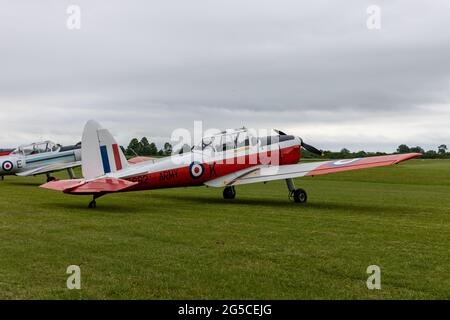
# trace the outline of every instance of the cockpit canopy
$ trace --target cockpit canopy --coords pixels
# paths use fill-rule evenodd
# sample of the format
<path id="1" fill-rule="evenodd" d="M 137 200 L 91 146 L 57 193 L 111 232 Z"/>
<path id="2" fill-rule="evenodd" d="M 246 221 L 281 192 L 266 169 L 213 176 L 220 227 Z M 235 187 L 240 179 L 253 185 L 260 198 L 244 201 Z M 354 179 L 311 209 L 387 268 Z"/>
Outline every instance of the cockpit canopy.
<path id="1" fill-rule="evenodd" d="M 20 146 L 11 153 L 11 154 L 16 155 L 21 155 L 25 156 L 38 154 L 42 153 L 53 152 L 58 151 L 60 147 L 56 144 L 54 142 L 48 141 L 43 141 L 45 142 L 32 143 L 32 144 Z"/>
<path id="2" fill-rule="evenodd" d="M 193 150 L 210 150 L 218 152 L 221 152 L 229 150 L 238 149 L 243 147 L 254 146 L 258 144 L 258 140 L 248 129 L 242 128 L 244 129 L 235 129 L 222 132 L 220 134 L 209 136 L 204 137 L 199 145 L 195 146 Z"/>
<path id="3" fill-rule="evenodd" d="M 290 135 L 271 135 L 269 131 L 268 135 L 259 136 L 256 131 L 244 128 L 240 129 L 235 129 L 224 131 L 218 134 L 204 137 L 201 143 L 194 147 L 193 150 L 198 151 L 205 151 L 222 152 L 230 150 L 233 150 L 256 146 L 261 147 L 267 146 L 290 140 L 295 140 L 297 137 Z"/>

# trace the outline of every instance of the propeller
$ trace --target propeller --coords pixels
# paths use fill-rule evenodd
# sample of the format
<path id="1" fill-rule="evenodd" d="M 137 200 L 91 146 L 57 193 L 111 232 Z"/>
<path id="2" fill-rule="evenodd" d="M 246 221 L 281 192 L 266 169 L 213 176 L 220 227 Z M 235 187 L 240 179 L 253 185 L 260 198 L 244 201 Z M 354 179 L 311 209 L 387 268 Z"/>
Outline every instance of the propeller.
<path id="1" fill-rule="evenodd" d="M 275 132 L 281 136 L 283 136 L 287 135 L 287 134 L 280 130 L 274 129 Z"/>
<path id="2" fill-rule="evenodd" d="M 302 147 L 308 151 L 314 154 L 321 156 L 323 156 L 323 152 L 314 147 L 308 144 L 304 143 L 302 139 L 301 140 L 301 147 Z"/>
<path id="3" fill-rule="evenodd" d="M 299 138 L 301 142 L 301 147 L 310 152 L 314 154 L 319 156 L 323 156 L 323 152 L 320 150 L 319 150 L 313 146 L 308 144 L 303 141 L 303 139 Z M 274 129 L 275 132 L 281 136 L 283 136 L 287 135 L 287 134 L 280 130 Z"/>

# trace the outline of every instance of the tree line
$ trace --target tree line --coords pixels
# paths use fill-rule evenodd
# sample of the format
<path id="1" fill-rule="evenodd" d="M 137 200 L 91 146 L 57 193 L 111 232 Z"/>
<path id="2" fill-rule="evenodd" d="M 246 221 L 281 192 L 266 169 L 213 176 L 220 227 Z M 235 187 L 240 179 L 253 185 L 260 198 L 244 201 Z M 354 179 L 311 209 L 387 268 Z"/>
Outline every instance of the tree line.
<path id="1" fill-rule="evenodd" d="M 401 153 L 418 152 L 423 154 L 423 158 L 434 159 L 450 159 L 450 154 L 448 151 L 447 145 L 443 144 L 439 145 L 437 149 L 438 150 L 430 150 L 426 151 L 420 147 L 419 146 L 415 147 L 408 147 L 407 145 L 403 144 L 397 148 L 397 153 Z"/>
<path id="2" fill-rule="evenodd" d="M 169 156 L 173 153 L 179 153 L 188 152 L 191 148 L 185 144 L 181 150 L 173 150 L 172 145 L 168 142 L 164 143 L 163 148 L 159 150 L 154 142 L 150 142 L 145 136 L 140 140 L 133 138 L 130 142 L 127 148 L 123 149 L 126 156 Z M 436 148 L 438 150 L 430 150 L 426 151 L 419 146 L 412 147 L 402 144 L 397 147 L 396 153 L 422 153 L 424 159 L 450 159 L 450 154 L 446 145 L 442 144 Z M 388 153 L 382 152 L 368 152 L 364 151 L 352 152 L 346 148 L 344 148 L 337 152 L 327 150 L 323 151 L 323 157 L 330 159 L 361 158 L 361 157 L 385 155 Z M 317 156 L 311 153 L 306 150 L 302 150 L 302 158 L 317 158 Z"/>
<path id="3" fill-rule="evenodd" d="M 437 147 L 437 150 L 430 150 L 426 151 L 419 146 L 411 147 L 401 143 L 398 147 L 395 153 L 399 154 L 410 153 L 421 153 L 423 154 L 422 158 L 427 159 L 450 159 L 450 154 L 446 145 L 444 144 Z M 388 153 L 382 152 L 368 152 L 364 151 L 352 152 L 346 148 L 342 148 L 339 152 L 328 151 L 330 150 L 323 151 L 323 157 L 331 159 L 359 158 L 370 156 L 376 156 L 385 155 Z M 302 150 L 302 158 L 318 158 L 315 155 L 310 153 L 306 150 Z"/>
<path id="4" fill-rule="evenodd" d="M 138 138 L 133 138 L 130 142 L 128 146 L 124 151 L 126 156 L 170 156 L 172 153 L 172 146 L 168 141 L 164 144 L 162 149 L 158 149 L 155 143 L 153 142 L 150 143 L 146 137 L 144 137 L 140 140 L 136 139 Z"/>

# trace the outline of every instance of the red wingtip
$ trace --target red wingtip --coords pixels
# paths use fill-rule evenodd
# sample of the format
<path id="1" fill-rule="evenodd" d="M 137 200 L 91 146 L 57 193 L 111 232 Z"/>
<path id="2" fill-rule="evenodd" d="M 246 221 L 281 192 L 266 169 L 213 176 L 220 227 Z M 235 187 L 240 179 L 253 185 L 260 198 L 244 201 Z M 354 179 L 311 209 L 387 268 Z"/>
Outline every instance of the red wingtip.
<path id="1" fill-rule="evenodd" d="M 404 161 L 416 158 L 423 156 L 423 154 L 421 153 L 408 153 L 406 154 L 400 154 L 398 155 L 399 157 L 395 163 L 399 163 Z"/>

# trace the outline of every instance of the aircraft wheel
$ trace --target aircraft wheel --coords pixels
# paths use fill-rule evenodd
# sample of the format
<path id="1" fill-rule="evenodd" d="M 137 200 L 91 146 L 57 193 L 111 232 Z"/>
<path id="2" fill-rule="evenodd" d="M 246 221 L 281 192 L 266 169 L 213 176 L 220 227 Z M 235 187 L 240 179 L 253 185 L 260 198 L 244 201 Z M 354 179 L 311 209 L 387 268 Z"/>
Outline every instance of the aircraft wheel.
<path id="1" fill-rule="evenodd" d="M 88 206 L 91 210 L 92 209 L 96 208 L 96 201 L 94 200 L 90 202 Z"/>
<path id="2" fill-rule="evenodd" d="M 234 186 L 230 187 L 226 187 L 223 192 L 223 195 L 224 199 L 235 199 L 236 195 L 236 192 Z"/>
<path id="3" fill-rule="evenodd" d="M 293 193 L 293 197 L 295 202 L 298 203 L 306 203 L 307 201 L 307 194 L 305 190 L 301 189 L 296 189 Z"/>
<path id="4" fill-rule="evenodd" d="M 51 176 L 50 175 L 47 179 L 47 183 L 48 182 L 56 181 L 56 178 Z"/>

